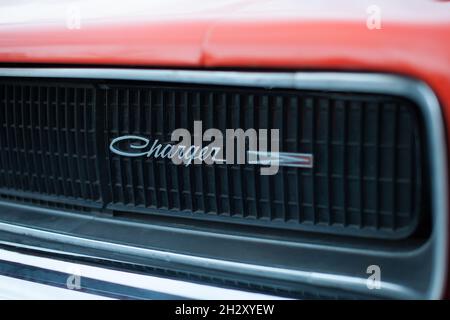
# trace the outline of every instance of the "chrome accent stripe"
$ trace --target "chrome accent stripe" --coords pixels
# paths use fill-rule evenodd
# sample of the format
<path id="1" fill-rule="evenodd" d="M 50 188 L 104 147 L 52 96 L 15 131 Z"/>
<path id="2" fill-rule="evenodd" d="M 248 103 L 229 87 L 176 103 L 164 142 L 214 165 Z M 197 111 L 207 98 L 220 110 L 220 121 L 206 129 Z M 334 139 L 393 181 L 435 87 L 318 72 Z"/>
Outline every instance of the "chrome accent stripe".
<path id="1" fill-rule="evenodd" d="M 331 91 L 389 94 L 408 98 L 414 101 L 419 107 L 423 117 L 427 134 L 427 143 L 430 167 L 431 185 L 431 205 L 433 220 L 433 232 L 431 238 L 433 249 L 433 279 L 426 296 L 433 299 L 440 298 L 444 291 L 447 267 L 448 187 L 446 143 L 444 125 L 438 99 L 427 84 L 407 77 L 385 74 L 322 72 L 240 72 L 218 71 L 168 70 L 146 69 L 77 68 L 4 68 L 0 70 L 0 77 L 26 77 L 104 79 L 135 80 L 216 85 L 301 89 Z M 349 284 L 351 288 L 360 289 L 362 279 L 358 279 L 356 288 L 353 280 L 337 275 L 319 276 L 317 279 L 313 273 L 237 263 L 191 256 L 176 255 L 182 262 L 194 265 L 205 265 L 217 268 L 239 268 L 244 273 L 248 272 L 274 275 L 282 273 L 296 281 L 308 281 L 317 282 L 334 287 Z M 166 252 L 130 247 L 84 239 L 54 234 L 54 240 L 82 243 L 101 247 L 113 245 L 124 250 L 132 250 L 162 259 L 169 258 Z M 16 226 L 1 225 L 1 230 L 19 232 Z M 27 234 L 30 230 L 19 230 Z M 398 293 L 397 288 L 391 288 Z M 38 233 L 44 231 L 33 230 Z"/>
<path id="2" fill-rule="evenodd" d="M 147 290 L 194 299 L 231 300 L 250 300 L 254 299 L 261 300 L 277 300 L 281 298 L 275 296 L 263 294 L 242 291 L 233 289 L 229 289 L 165 278 L 122 271 L 100 267 L 96 267 L 82 264 L 49 258 L 41 257 L 0 249 L 0 261 L 7 261 L 35 267 L 42 269 L 65 273 L 69 275 L 76 270 L 79 275 L 87 278 L 135 288 Z"/>
<path id="3" fill-rule="evenodd" d="M 249 160 L 249 164 L 261 164 L 266 165 L 275 164 L 279 166 L 291 167 L 302 168 L 313 168 L 313 163 L 314 163 L 312 154 L 301 153 L 281 152 L 254 151 L 249 151 L 246 153 L 250 156 L 254 156 L 256 160 Z"/>

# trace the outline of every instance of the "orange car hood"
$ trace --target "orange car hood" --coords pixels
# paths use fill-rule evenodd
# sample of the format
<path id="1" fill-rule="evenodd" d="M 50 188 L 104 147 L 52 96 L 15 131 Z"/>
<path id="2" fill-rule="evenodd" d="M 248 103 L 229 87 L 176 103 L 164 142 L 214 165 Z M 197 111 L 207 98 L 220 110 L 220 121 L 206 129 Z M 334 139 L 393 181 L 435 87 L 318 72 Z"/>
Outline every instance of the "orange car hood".
<path id="1" fill-rule="evenodd" d="M 447 120 L 450 124 L 450 2 L 433 0 L 376 0 L 381 24 L 379 29 L 369 29 L 366 24 L 373 0 L 323 0 L 319 1 L 281 0 L 276 1 L 262 0 L 198 0 L 194 1 L 178 0 L 130 0 L 117 2 L 105 0 L 83 0 L 75 2 L 45 0 L 28 2 L 20 1 L 0 5 L 0 63 L 35 63 L 77 65 L 103 65 L 193 68 L 251 68 L 266 69 L 374 71 L 402 74 L 422 79 L 434 89 L 443 105 Z M 79 24 L 73 25 L 74 14 Z"/>

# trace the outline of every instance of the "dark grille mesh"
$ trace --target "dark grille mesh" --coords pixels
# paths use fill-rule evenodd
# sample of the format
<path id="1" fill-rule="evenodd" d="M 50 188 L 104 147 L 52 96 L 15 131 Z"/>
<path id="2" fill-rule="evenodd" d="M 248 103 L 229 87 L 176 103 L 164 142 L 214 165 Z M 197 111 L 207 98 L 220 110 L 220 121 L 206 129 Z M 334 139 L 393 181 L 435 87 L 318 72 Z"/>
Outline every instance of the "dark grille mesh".
<path id="1" fill-rule="evenodd" d="M 1 109 L 0 118 L 1 127 L 0 132 L 1 144 L 0 193 L 12 196 L 29 196 L 33 198 L 55 200 L 54 196 L 63 196 L 70 202 L 76 199 L 81 200 L 87 205 L 100 206 L 94 202 L 100 202 L 100 187 L 97 168 L 95 120 L 95 92 L 93 88 L 88 86 L 75 86 L 65 87 L 57 85 L 4 83 L 0 84 Z"/>
<path id="2" fill-rule="evenodd" d="M 1 79 L 0 94 L 1 147 L 0 194 L 19 200 L 44 195 L 57 202 L 74 201 L 75 205 L 101 207 L 105 210 L 184 217 L 210 221 L 368 236 L 397 238 L 409 235 L 415 228 L 426 201 L 423 191 L 420 124 L 415 106 L 406 100 L 391 96 L 197 86 L 109 82 L 60 82 L 56 84 L 43 81 L 27 83 Z M 229 128 L 280 129 L 281 151 L 314 154 L 314 169 L 281 167 L 276 176 L 261 176 L 256 165 L 175 165 L 169 160 L 149 158 L 127 158 L 109 152 L 109 144 L 114 137 L 131 134 L 168 142 L 172 131 L 177 128 L 186 128 L 193 132 L 193 120 L 203 120 L 203 130 L 214 127 L 224 132 Z"/>

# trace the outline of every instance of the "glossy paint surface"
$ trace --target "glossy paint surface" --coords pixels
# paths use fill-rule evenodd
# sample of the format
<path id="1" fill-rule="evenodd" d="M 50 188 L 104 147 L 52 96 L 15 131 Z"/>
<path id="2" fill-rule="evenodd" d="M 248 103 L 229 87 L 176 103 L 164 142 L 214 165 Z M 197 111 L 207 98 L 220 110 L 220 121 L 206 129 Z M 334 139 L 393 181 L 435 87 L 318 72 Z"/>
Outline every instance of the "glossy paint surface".
<path id="1" fill-rule="evenodd" d="M 40 1 L 23 1 L 0 3 L 0 63 L 43 63 L 47 64 L 141 66 L 154 67 L 290 69 L 301 70 L 336 70 L 388 72 L 407 75 L 424 80 L 434 89 L 445 107 L 446 118 L 450 122 L 450 67 L 450 2 L 426 0 L 388 0 L 376 1 L 381 24 L 381 29 L 369 29 L 366 24 L 368 18 L 373 14 L 372 1 L 333 0 L 317 1 L 219 0 L 215 1 L 201 0 L 193 2 L 180 0 L 154 1 L 133 0 L 112 2 L 103 0 L 63 1 L 44 0 Z"/>

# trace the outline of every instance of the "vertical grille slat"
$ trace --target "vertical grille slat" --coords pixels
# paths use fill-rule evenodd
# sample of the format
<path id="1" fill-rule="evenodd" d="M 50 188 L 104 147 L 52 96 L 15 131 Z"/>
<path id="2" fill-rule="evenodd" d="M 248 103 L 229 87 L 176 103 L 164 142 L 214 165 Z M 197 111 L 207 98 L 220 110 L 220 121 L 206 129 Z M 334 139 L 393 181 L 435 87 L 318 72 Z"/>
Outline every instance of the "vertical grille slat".
<path id="1" fill-rule="evenodd" d="M 35 127 L 33 123 L 33 119 L 37 119 L 37 115 L 33 107 L 32 91 L 33 87 L 27 86 L 28 90 L 27 109 L 27 115 L 29 127 L 30 137 L 29 144 L 30 148 L 28 152 L 31 152 L 31 157 L 33 165 L 33 170 L 36 175 L 38 193 L 48 193 L 48 189 L 46 188 L 43 180 L 41 166 L 38 161 L 38 156 L 39 150 L 36 146 L 36 131 Z"/>
<path id="2" fill-rule="evenodd" d="M 379 165 L 380 161 L 380 154 L 379 149 L 375 147 L 375 155 L 374 159 L 375 163 L 374 165 L 375 169 L 375 192 L 374 196 L 375 200 L 375 222 L 374 224 L 377 231 L 380 227 L 379 209 L 380 189 L 380 185 L 379 181 L 380 173 Z M 380 117 L 380 105 L 376 103 L 375 108 L 375 112 L 376 116 L 375 120 L 376 122 L 375 137 L 374 146 L 378 146 L 380 139 L 381 126 Z"/>
<path id="3" fill-rule="evenodd" d="M 393 220 L 392 223 L 394 231 L 396 229 L 398 224 L 396 212 L 397 212 L 397 207 L 396 209 L 397 203 L 396 199 L 397 187 L 397 176 L 396 178 L 397 170 L 397 161 L 398 155 L 397 157 L 398 148 L 397 150 L 398 134 L 397 132 L 398 128 L 398 106 L 394 106 L 394 118 L 393 123 L 394 121 L 393 140 L 394 144 L 393 149 L 394 147 L 393 156 L 393 177 L 392 182 L 393 186 L 392 191 L 392 198 L 393 204 L 391 208 L 392 212 L 392 218 Z"/>
<path id="4" fill-rule="evenodd" d="M 327 99 L 325 102 L 324 110 L 326 113 L 326 121 L 325 146 L 327 154 L 327 158 L 326 160 L 327 164 L 326 169 L 326 175 L 327 197 L 327 217 L 328 223 L 330 226 L 333 222 L 334 224 L 332 210 L 333 212 L 332 203 L 332 170 L 331 172 L 333 158 L 332 157 L 331 139 L 332 139 L 331 127 L 331 123 L 333 114 L 333 110 L 332 110 L 330 105 L 330 101 Z"/>
<path id="5" fill-rule="evenodd" d="M 127 172 L 128 170 L 127 179 L 127 194 L 129 194 L 129 198 L 131 203 L 135 206 L 137 206 L 136 195 L 137 197 L 137 185 L 135 177 L 134 179 L 135 173 L 134 159 L 129 159 L 127 166 Z M 124 104 L 128 112 L 128 131 L 132 135 L 135 131 L 135 127 L 134 116 L 133 116 L 136 110 L 136 106 L 132 102 L 132 98 L 130 93 L 130 89 L 127 88 L 125 92 L 126 92 L 124 100 Z"/>
<path id="6" fill-rule="evenodd" d="M 147 117 L 147 112 L 148 104 L 144 101 L 142 103 L 142 90 L 138 88 L 137 93 L 137 97 L 136 106 L 138 109 L 137 113 L 139 118 L 138 127 L 136 128 L 138 132 L 142 132 L 147 133 L 146 125 Z M 142 186 L 142 195 L 143 203 L 141 203 L 144 207 L 148 207 L 150 203 L 148 197 L 149 190 L 148 189 L 148 181 L 147 183 L 148 172 L 146 163 L 147 159 L 143 159 L 145 160 L 139 161 L 140 167 L 140 181 L 142 181 L 141 188 Z"/>
<path id="7" fill-rule="evenodd" d="M 59 118 L 60 108 L 55 109 L 56 114 L 53 114 L 51 109 L 50 92 L 50 87 L 45 87 L 46 96 L 46 103 L 45 107 L 46 117 L 45 129 L 47 132 L 47 141 L 43 141 L 48 146 L 49 158 L 52 165 L 51 171 L 52 170 L 55 182 L 55 192 L 58 190 L 62 190 L 62 195 L 66 196 L 70 193 L 66 189 L 66 177 L 63 170 L 62 157 L 65 152 L 58 138 L 56 139 L 52 139 L 52 132 L 51 121 L 52 113 L 56 120 L 54 121 L 60 123 Z M 57 146 L 57 150 L 54 150 L 55 146 Z M 57 135 L 59 138 L 59 130 Z M 65 106 L 60 107 L 65 108 Z"/>
<path id="8" fill-rule="evenodd" d="M 315 139 L 316 121 L 316 110 L 317 106 L 316 103 L 316 99 L 311 98 L 306 100 L 307 106 L 311 115 L 311 124 L 310 143 L 311 145 L 310 150 L 311 154 L 316 155 L 316 143 Z M 310 202 L 311 216 L 310 221 L 314 224 L 318 224 L 317 217 L 316 196 L 317 192 L 316 187 L 316 171 L 317 166 L 314 166 L 311 170 L 311 180 L 310 187 L 312 191 L 311 196 Z"/>
<path id="9" fill-rule="evenodd" d="M 83 198 L 88 198 L 88 192 L 85 183 L 86 179 L 86 174 L 85 169 L 82 165 L 81 157 L 83 156 L 82 147 L 83 145 L 81 136 L 82 134 L 82 124 L 81 126 L 82 118 L 80 117 L 84 112 L 83 108 L 80 104 L 79 89 L 74 91 L 75 96 L 74 99 L 75 101 L 73 109 L 74 109 L 73 116 L 74 114 L 74 128 L 75 130 L 73 134 L 75 142 L 75 147 L 76 147 L 74 155 L 75 159 L 76 167 L 78 170 L 78 177 L 73 178 L 76 182 L 77 178 L 78 178 L 80 187 L 80 196 Z M 80 112 L 77 112 L 79 108 Z"/>
<path id="10" fill-rule="evenodd" d="M 21 135 L 21 141 L 23 148 L 23 154 L 24 164 L 27 172 L 36 172 L 32 168 L 29 159 L 30 161 L 29 152 L 28 154 L 29 145 L 27 142 L 26 135 L 27 127 L 26 125 L 24 112 L 25 110 L 24 106 L 25 102 L 24 90 L 24 86 L 19 86 L 20 93 L 19 100 L 20 106 L 19 111 L 20 109 Z M 35 183 L 35 175 L 31 174 L 27 180 L 28 188 L 35 188 L 34 181 Z M 40 192 L 39 188 L 37 192 Z"/>
<path id="11" fill-rule="evenodd" d="M 231 199 L 232 195 L 230 185 L 230 181 L 229 166 L 225 164 L 221 164 L 220 167 L 223 173 L 222 175 L 223 179 L 222 188 L 223 209 L 220 213 L 228 216 L 232 209 L 232 203 Z M 223 97 L 221 109 L 220 122 L 218 129 L 222 132 L 226 132 L 227 125 L 229 118 L 229 113 L 228 106 L 229 96 L 227 93 L 223 93 L 222 96 Z M 226 159 L 226 155 L 223 151 L 223 159 Z M 224 142 L 226 138 L 225 136 Z"/>
<path id="12" fill-rule="evenodd" d="M 269 222 L 273 220 L 273 212 L 272 191 L 271 189 L 272 185 L 271 176 L 264 176 L 266 184 L 266 198 L 264 199 L 266 202 L 266 214 L 268 218 Z M 264 106 L 266 117 L 264 120 L 267 128 L 272 128 L 271 126 L 270 101 L 270 97 L 266 95 Z"/>
<path id="13" fill-rule="evenodd" d="M 260 184 L 259 173 L 256 166 L 253 166 L 252 171 L 254 198 L 254 218 L 259 220 L 260 216 L 260 209 L 261 211 L 259 200 L 260 198 L 259 189 L 258 189 Z M 252 124 L 256 127 L 258 123 L 259 119 L 259 110 L 257 107 L 257 97 L 253 97 L 252 111 L 253 115 Z M 260 136 L 259 139 L 261 138 Z"/>
<path id="14" fill-rule="evenodd" d="M 44 132 L 44 123 L 43 116 L 44 112 L 41 99 L 42 87 L 38 86 L 37 88 L 38 94 L 37 100 L 38 116 L 37 123 L 39 130 L 39 140 L 41 151 L 41 160 L 43 165 L 45 177 L 47 184 L 48 195 L 49 194 L 56 192 L 57 188 L 56 182 L 52 173 L 50 165 L 52 163 L 48 159 L 50 158 L 48 152 L 48 148 L 45 147 Z M 53 188 L 49 187 L 53 185 Z"/>
<path id="15" fill-rule="evenodd" d="M 358 150 L 359 154 L 359 223 L 362 228 L 365 224 L 364 217 L 365 210 L 363 193 L 364 195 L 364 155 L 363 151 L 364 145 L 364 136 L 363 138 L 364 130 L 364 126 L 363 128 L 364 123 L 363 121 L 364 117 L 364 113 L 366 106 L 360 103 L 357 107 L 359 108 L 359 129 L 360 133 L 359 140 L 359 146 Z"/>
<path id="16" fill-rule="evenodd" d="M 19 109 L 17 107 L 17 98 L 16 94 L 17 86 L 12 86 L 12 97 L 11 101 L 12 107 L 12 123 L 11 125 L 13 129 L 14 135 L 15 151 L 16 158 L 15 167 L 16 177 L 20 182 L 21 188 L 26 188 L 25 181 L 26 181 L 23 173 L 21 169 L 22 165 L 26 165 L 22 158 L 23 152 L 23 146 L 21 146 L 19 135 L 19 129 L 20 123 L 17 114 Z"/>
<path id="17" fill-rule="evenodd" d="M 348 108 L 347 103 L 344 102 L 343 107 L 343 124 L 342 124 L 344 136 L 343 135 L 342 152 L 342 163 L 343 167 L 342 176 L 342 183 L 343 197 L 342 197 L 344 217 L 344 226 L 349 226 L 349 214 L 347 205 L 348 203 L 347 180 L 348 176 L 347 175 L 348 170 L 347 159 L 346 154 L 347 156 L 347 141 L 348 133 L 347 129 L 348 123 Z"/>

